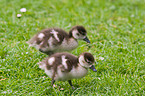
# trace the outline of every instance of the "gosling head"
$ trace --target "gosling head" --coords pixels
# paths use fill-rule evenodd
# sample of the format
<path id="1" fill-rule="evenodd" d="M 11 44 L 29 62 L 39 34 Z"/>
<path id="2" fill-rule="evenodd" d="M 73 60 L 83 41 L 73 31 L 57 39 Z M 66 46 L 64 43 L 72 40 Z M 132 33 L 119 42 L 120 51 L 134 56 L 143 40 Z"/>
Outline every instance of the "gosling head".
<path id="1" fill-rule="evenodd" d="M 95 60 L 94 59 L 93 55 L 91 53 L 85 52 L 81 54 L 78 59 L 81 66 L 85 68 L 89 68 L 94 71 L 96 72 L 98 70 L 96 70 L 94 65 L 93 64 Z"/>
<path id="2" fill-rule="evenodd" d="M 87 41 L 85 42 L 90 43 L 90 41 L 87 36 L 87 32 L 85 28 L 82 26 L 76 26 L 72 27 L 72 28 L 69 33 L 70 36 L 76 38 L 74 39 L 82 40 Z"/>

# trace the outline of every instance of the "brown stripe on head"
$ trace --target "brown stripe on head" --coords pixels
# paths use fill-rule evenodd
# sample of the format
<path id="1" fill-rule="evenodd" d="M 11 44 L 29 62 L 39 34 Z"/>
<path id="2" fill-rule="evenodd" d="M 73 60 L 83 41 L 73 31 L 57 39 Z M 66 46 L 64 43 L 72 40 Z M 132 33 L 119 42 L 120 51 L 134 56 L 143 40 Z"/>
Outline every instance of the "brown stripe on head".
<path id="1" fill-rule="evenodd" d="M 78 25 L 73 27 L 72 27 L 69 32 L 69 36 L 72 37 L 72 31 L 74 30 L 78 30 L 79 33 L 83 35 L 86 35 L 87 31 L 86 30 L 83 26 Z"/>
<path id="2" fill-rule="evenodd" d="M 87 31 L 86 30 L 83 26 L 76 26 L 77 29 L 80 34 L 85 35 L 86 35 Z"/>
<path id="3" fill-rule="evenodd" d="M 91 53 L 85 52 L 86 53 L 82 53 L 84 54 L 84 58 L 87 63 L 94 63 L 95 60 L 94 59 L 93 55 Z"/>

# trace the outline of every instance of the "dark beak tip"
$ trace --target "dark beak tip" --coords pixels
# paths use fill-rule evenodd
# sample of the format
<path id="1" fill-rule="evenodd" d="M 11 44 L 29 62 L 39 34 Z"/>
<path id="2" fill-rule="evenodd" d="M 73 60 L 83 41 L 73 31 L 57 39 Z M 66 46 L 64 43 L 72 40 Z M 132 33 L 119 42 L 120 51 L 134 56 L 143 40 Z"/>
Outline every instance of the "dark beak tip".
<path id="1" fill-rule="evenodd" d="M 92 70 L 95 72 L 97 72 L 97 70 L 95 69 Z"/>
<path id="2" fill-rule="evenodd" d="M 87 43 L 91 43 L 89 40 Z"/>
<path id="3" fill-rule="evenodd" d="M 94 65 L 93 65 L 89 68 L 95 72 L 97 72 L 97 71 Z"/>
<path id="4" fill-rule="evenodd" d="M 86 41 L 88 43 L 90 43 L 90 41 L 87 37 L 82 40 Z"/>

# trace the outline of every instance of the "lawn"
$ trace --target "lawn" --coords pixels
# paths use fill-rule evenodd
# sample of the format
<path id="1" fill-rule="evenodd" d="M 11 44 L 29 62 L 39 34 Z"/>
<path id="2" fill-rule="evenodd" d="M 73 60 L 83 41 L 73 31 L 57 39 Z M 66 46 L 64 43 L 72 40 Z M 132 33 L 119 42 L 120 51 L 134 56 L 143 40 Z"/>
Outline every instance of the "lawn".
<path id="1" fill-rule="evenodd" d="M 0 0 L 0 96 L 5 95 L 9 96 L 14 95 L 31 95 L 35 96 L 46 95 L 57 95 L 59 96 L 68 95 L 77 96 L 75 95 L 84 96 L 109 95 L 120 96 L 127 95 L 140 96 L 145 94 L 145 0 Z M 60 27 L 68 32 L 70 28 L 75 25 L 82 25 L 86 28 L 88 32 L 88 36 L 92 44 L 87 44 L 83 41 L 79 41 L 79 47 L 71 52 L 72 54 L 77 55 L 83 52 L 91 52 L 94 56 L 96 61 L 95 64 L 97 71 L 98 72 L 94 72 L 90 70 L 87 76 L 81 79 L 73 80 L 73 84 L 76 89 L 74 90 L 69 86 L 68 82 L 56 81 L 57 87 L 53 88 L 51 86 L 51 79 L 45 74 L 43 70 L 39 69 L 37 63 L 48 56 L 39 52 L 35 48 L 29 47 L 26 43 L 31 37 L 39 31 L 45 28 L 54 27 Z M 24 13 L 21 13 L 20 10 L 22 8 L 26 8 L 28 10 Z M 17 18 L 17 14 L 22 14 L 21 18 Z"/>

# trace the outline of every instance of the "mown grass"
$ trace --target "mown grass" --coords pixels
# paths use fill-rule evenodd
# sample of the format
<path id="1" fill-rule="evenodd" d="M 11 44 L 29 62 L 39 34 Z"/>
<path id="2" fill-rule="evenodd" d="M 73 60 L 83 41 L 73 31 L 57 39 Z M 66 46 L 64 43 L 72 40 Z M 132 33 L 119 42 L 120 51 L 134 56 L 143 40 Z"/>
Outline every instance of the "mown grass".
<path id="1" fill-rule="evenodd" d="M 140 96 L 145 94 L 145 49 L 145 10 L 145 0 L 0 0 L 0 75 L 0 95 L 43 95 L 81 95 L 79 96 L 89 95 L 93 96 L 98 95 L 120 95 L 118 96 L 127 95 L 135 95 Z M 72 90 L 68 83 L 59 81 L 55 83 L 59 86 L 55 88 L 51 88 L 51 80 L 44 72 L 38 68 L 37 62 L 41 61 L 46 55 L 39 52 L 34 48 L 29 48 L 26 42 L 32 36 L 42 29 L 50 27 L 58 27 L 62 28 L 67 31 L 74 25 L 81 25 L 85 26 L 88 32 L 88 37 L 90 38 L 91 44 L 87 45 L 84 41 L 79 41 L 79 46 L 76 50 L 72 51 L 72 54 L 78 55 L 84 51 L 91 52 L 94 56 L 96 61 L 95 65 L 98 71 L 99 72 L 95 72 L 89 71 L 88 75 L 84 78 L 72 81 L 76 89 Z M 23 7 L 27 9 L 27 13 L 21 13 L 19 10 Z M 19 13 L 23 14 L 21 18 L 17 18 L 16 15 Z M 63 90 L 58 90 L 60 85 Z M 99 59 L 103 56 L 104 60 Z"/>

